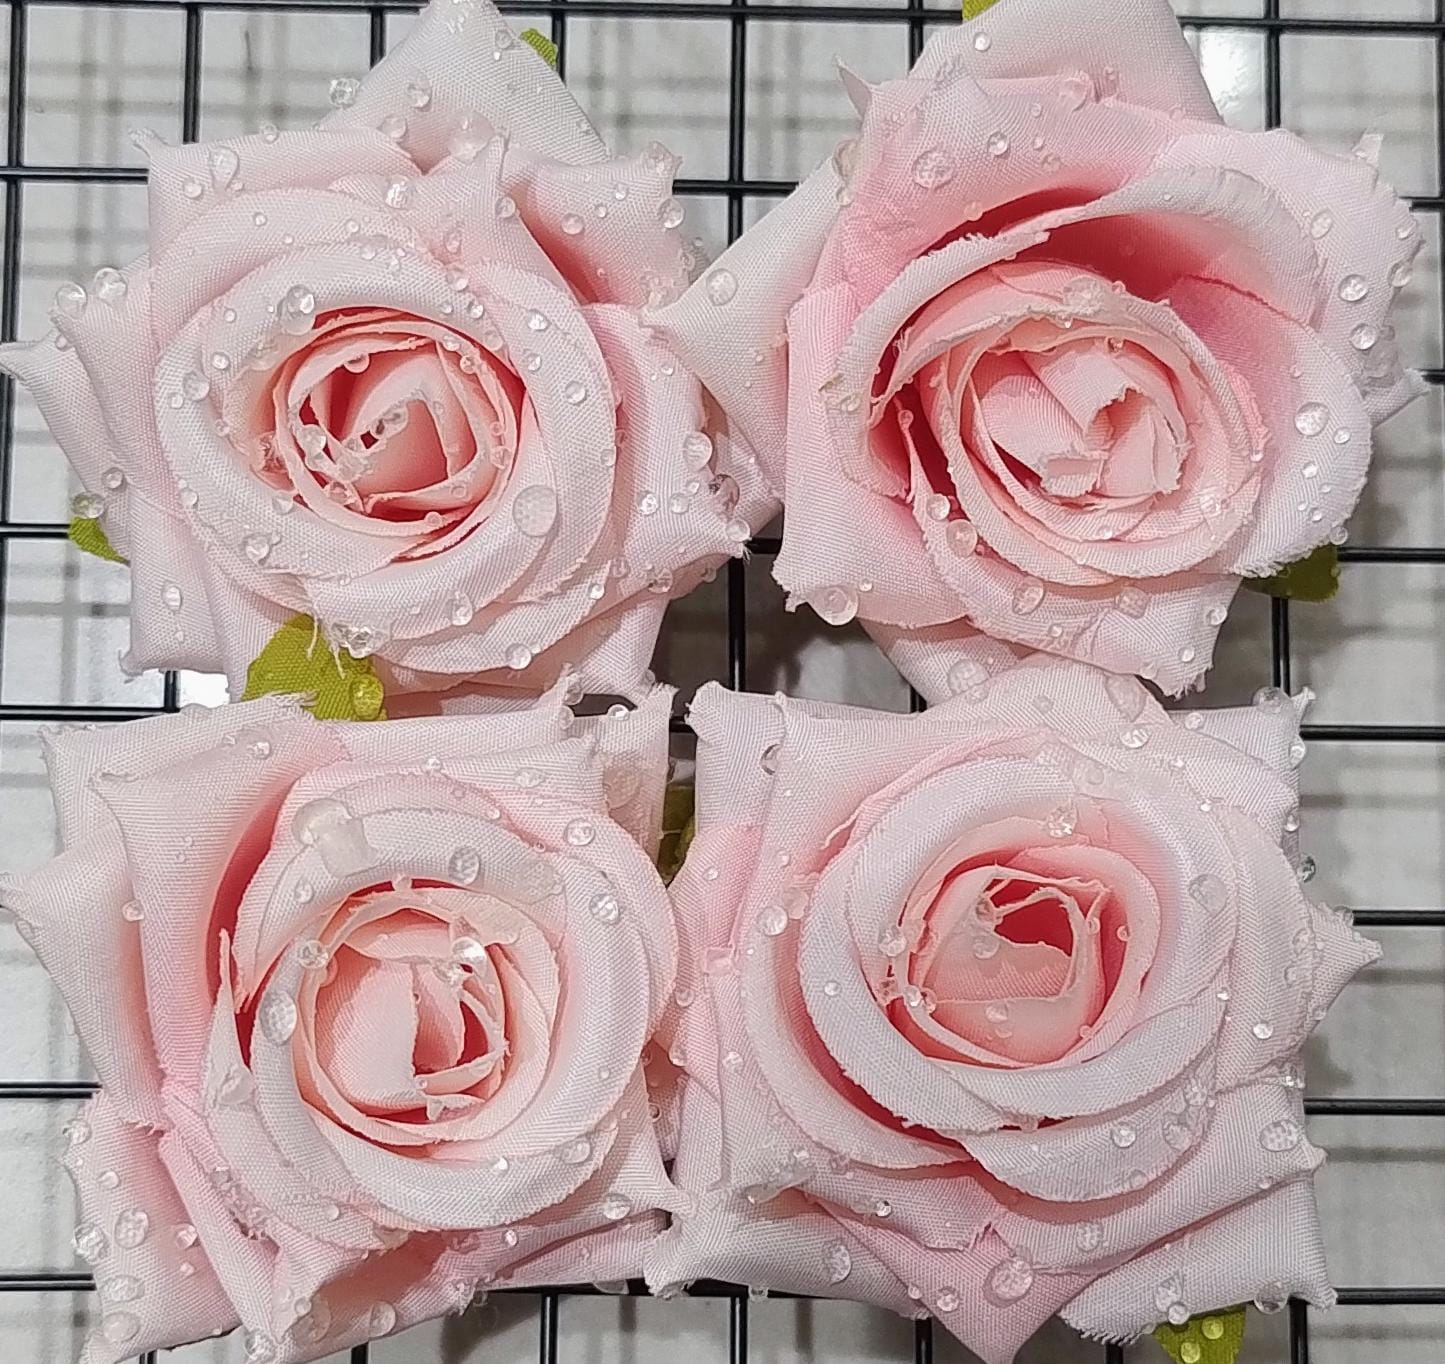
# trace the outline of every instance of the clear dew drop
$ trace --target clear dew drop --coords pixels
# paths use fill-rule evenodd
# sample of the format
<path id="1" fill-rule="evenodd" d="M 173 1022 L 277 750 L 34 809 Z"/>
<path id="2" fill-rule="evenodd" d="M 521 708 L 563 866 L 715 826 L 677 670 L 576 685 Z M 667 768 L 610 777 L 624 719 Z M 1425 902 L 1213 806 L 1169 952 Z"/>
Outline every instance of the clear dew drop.
<path id="1" fill-rule="evenodd" d="M 681 447 L 684 461 L 689 469 L 699 471 L 706 467 L 712 458 L 714 452 L 713 441 L 704 431 L 693 431 L 686 434 L 683 438 Z"/>
<path id="2" fill-rule="evenodd" d="M 316 309 L 316 299 L 312 290 L 303 284 L 297 284 L 288 289 L 277 306 L 277 317 L 281 329 L 290 335 L 303 335 L 311 329 Z"/>
<path id="3" fill-rule="evenodd" d="M 589 1139 L 585 1137 L 581 1137 L 560 1148 L 557 1153 L 558 1159 L 564 1164 L 572 1166 L 584 1164 L 592 1157 L 592 1145 Z"/>
<path id="4" fill-rule="evenodd" d="M 1111 1142 L 1119 1149 L 1127 1149 L 1133 1145 L 1137 1138 L 1136 1130 L 1131 1124 L 1124 1122 L 1118 1122 L 1113 1125 L 1110 1131 Z"/>
<path id="5" fill-rule="evenodd" d="M 974 49 L 980 53 L 988 51 L 992 45 L 992 38 L 987 32 L 981 31 L 974 36 L 973 43 Z"/>
<path id="6" fill-rule="evenodd" d="M 962 557 L 971 555 L 976 551 L 979 541 L 977 531 L 971 522 L 963 519 L 957 519 L 949 523 L 946 532 L 947 543 L 953 552 Z"/>
<path id="7" fill-rule="evenodd" d="M 1413 262 L 1409 260 L 1404 260 L 1393 265 L 1388 273 L 1387 281 L 1391 288 L 1397 290 L 1405 288 L 1413 279 L 1414 269 Z"/>
<path id="8" fill-rule="evenodd" d="M 1109 674 L 1104 678 L 1104 687 L 1109 698 L 1127 721 L 1132 722 L 1137 720 L 1147 706 L 1149 695 L 1146 689 L 1132 676 Z"/>
<path id="9" fill-rule="evenodd" d="M 104 513 L 106 509 L 106 502 L 104 498 L 96 494 L 90 493 L 83 493 L 75 495 L 71 502 L 72 515 L 80 519 L 91 520 L 99 519 Z"/>
<path id="10" fill-rule="evenodd" d="M 431 85 L 425 76 L 418 75 L 409 82 L 406 88 L 408 102 L 413 109 L 420 111 L 428 109 L 432 102 L 433 94 Z"/>
<path id="11" fill-rule="evenodd" d="M 786 910 L 779 904 L 772 904 L 760 911 L 756 921 L 759 931 L 769 937 L 780 936 L 788 926 L 790 921 Z"/>
<path id="12" fill-rule="evenodd" d="M 989 1273 L 985 1282 L 985 1295 L 994 1303 L 1003 1304 L 1015 1302 L 1025 1296 L 1034 1285 L 1034 1268 L 1022 1257 L 1012 1256 L 999 1262 Z"/>
<path id="13" fill-rule="evenodd" d="M 122 1310 L 105 1313 L 101 1320 L 100 1332 L 106 1343 L 116 1347 L 124 1347 L 138 1335 L 140 1330 L 140 1320 L 134 1313 Z"/>
<path id="14" fill-rule="evenodd" d="M 1289 696 L 1281 687 L 1267 686 L 1257 690 L 1254 694 L 1252 703 L 1257 709 L 1266 714 L 1278 714 L 1284 711 L 1290 704 Z"/>
<path id="15" fill-rule="evenodd" d="M 520 489 L 512 505 L 512 519 L 518 530 L 527 537 L 538 538 L 544 536 L 550 531 L 556 520 L 558 508 L 558 502 L 555 490 L 545 485 L 535 484 Z"/>
<path id="16" fill-rule="evenodd" d="M 935 147 L 923 151 L 914 161 L 912 167 L 912 177 L 915 183 L 924 189 L 933 190 L 945 186 L 955 178 L 958 168 L 957 157 L 945 148 Z"/>
<path id="17" fill-rule="evenodd" d="M 368 1314 L 368 1336 L 372 1339 L 390 1334 L 397 1327 L 397 1311 L 391 1303 L 384 1300 L 379 1300 L 372 1304 Z"/>
<path id="18" fill-rule="evenodd" d="M 1044 584 L 1036 578 L 1026 577 L 1016 586 L 1012 595 L 1012 608 L 1017 614 L 1028 615 L 1035 611 L 1044 600 L 1045 592 Z"/>
<path id="19" fill-rule="evenodd" d="M 587 388 L 578 381 L 573 380 L 568 382 L 563 389 L 562 395 L 565 402 L 572 406 L 578 406 L 587 399 Z"/>
<path id="20" fill-rule="evenodd" d="M 595 826 L 590 820 L 579 818 L 571 821 L 565 826 L 564 837 L 567 844 L 572 847 L 584 847 L 589 845 L 594 841 L 596 832 Z"/>
<path id="21" fill-rule="evenodd" d="M 464 846 L 454 850 L 448 861 L 448 878 L 455 883 L 465 886 L 473 884 L 480 874 L 481 862 L 480 855 L 476 849 Z"/>
<path id="22" fill-rule="evenodd" d="M 1078 1250 L 1088 1253 L 1097 1249 L 1102 1243 L 1104 1235 L 1103 1225 L 1097 1221 L 1088 1221 L 1079 1225 L 1075 1234 L 1075 1244 Z"/>
<path id="23" fill-rule="evenodd" d="M 667 197 L 658 207 L 658 218 L 663 227 L 670 230 L 678 228 L 683 222 L 685 218 L 685 209 L 679 200 L 674 197 Z"/>
<path id="24" fill-rule="evenodd" d="M 1330 419 L 1330 410 L 1325 404 L 1318 402 L 1308 402 L 1300 406 L 1296 411 L 1294 423 L 1297 430 L 1303 435 L 1310 437 L 1319 436 L 1325 429 Z"/>
<path id="25" fill-rule="evenodd" d="M 1294 1118 L 1285 1118 L 1266 1124 L 1259 1132 L 1259 1143 L 1264 1150 L 1271 1152 L 1284 1152 L 1292 1150 L 1298 1146 L 1303 1137 L 1303 1128 Z"/>
<path id="26" fill-rule="evenodd" d="M 297 1027 L 298 1015 L 295 999 L 283 989 L 273 986 L 266 992 L 257 1011 L 257 1025 L 264 1036 L 275 1045 L 284 1045 L 290 1038 Z"/>
<path id="27" fill-rule="evenodd" d="M 957 1290 L 951 1287 L 945 1287 L 938 1290 L 934 1299 L 935 1306 L 939 1312 L 948 1313 L 956 1311 L 960 1304 L 960 1298 Z"/>
<path id="28" fill-rule="evenodd" d="M 115 1244 L 123 1249 L 133 1249 L 144 1243 L 150 1231 L 150 1216 L 141 1208 L 130 1208 L 122 1211 L 117 1215 L 112 1233 Z"/>
<path id="29" fill-rule="evenodd" d="M 206 156 L 208 169 L 213 186 L 218 190 L 223 191 L 230 188 L 239 170 L 240 162 L 237 152 L 229 146 L 218 144 L 208 149 Z"/>
<path id="30" fill-rule="evenodd" d="M 568 236 L 574 237 L 582 235 L 585 230 L 585 220 L 575 213 L 564 214 L 560 221 L 560 225 L 563 233 Z"/>
<path id="31" fill-rule="evenodd" d="M 144 1287 L 140 1279 L 130 1274 L 118 1274 L 101 1281 L 98 1288 L 102 1300 L 111 1303 L 124 1303 L 138 1300 L 143 1296 Z"/>
<path id="32" fill-rule="evenodd" d="M 588 912 L 599 922 L 610 925 L 617 923 L 620 916 L 620 905 L 616 895 L 611 890 L 602 890 L 593 895 L 588 905 Z"/>
<path id="33" fill-rule="evenodd" d="M 178 585 L 172 582 L 167 582 L 162 585 L 160 593 L 162 603 L 169 611 L 178 612 L 181 608 L 184 600 L 182 590 Z"/>
<path id="34" fill-rule="evenodd" d="M 193 201 L 202 197 L 206 189 L 200 180 L 191 176 L 183 178 L 181 185 L 182 192 L 185 197 Z"/>
<path id="35" fill-rule="evenodd" d="M 250 561 L 258 565 L 264 563 L 270 555 L 272 548 L 272 543 L 268 536 L 260 532 L 253 532 L 248 534 L 243 538 L 242 545 L 243 552 Z"/>
<path id="36" fill-rule="evenodd" d="M 1010 142 L 1007 136 L 1000 131 L 995 131 L 989 137 L 986 143 L 986 148 L 990 156 L 996 158 L 1002 158 L 1008 154 L 1010 149 Z"/>
<path id="37" fill-rule="evenodd" d="M 55 308 L 68 318 L 77 319 L 84 314 L 88 300 L 86 290 L 79 283 L 67 282 L 57 288 L 54 298 Z"/>
<path id="38" fill-rule="evenodd" d="M 95 273 L 92 283 L 92 290 L 100 300 L 110 306 L 118 306 L 124 299 L 128 290 L 128 284 L 121 272 L 111 267 L 103 267 Z"/>
<path id="39" fill-rule="evenodd" d="M 1362 323 L 1353 327 L 1349 335 L 1351 345 L 1360 352 L 1370 351 L 1377 343 L 1379 338 L 1379 331 L 1377 327 L 1367 323 Z"/>
<path id="40" fill-rule="evenodd" d="M 843 1241 L 834 1241 L 823 1249 L 823 1262 L 828 1282 L 834 1285 L 841 1283 L 849 1277 L 852 1269 L 851 1251 Z"/>
<path id="41" fill-rule="evenodd" d="M 1317 240 L 1327 236 L 1334 226 L 1334 215 L 1328 210 L 1321 210 L 1312 217 L 1309 226 L 1310 235 Z"/>
<path id="42" fill-rule="evenodd" d="M 332 79 L 329 84 L 328 95 L 329 101 L 333 108 L 347 108 L 354 104 L 360 89 L 360 81 L 352 77 L 338 77 Z"/>
<path id="43" fill-rule="evenodd" d="M 1357 273 L 1351 273 L 1342 278 L 1338 287 L 1338 296 L 1344 301 L 1351 303 L 1356 303 L 1365 299 L 1369 292 L 1368 282 L 1363 276 Z"/>
<path id="44" fill-rule="evenodd" d="M 82 1222 L 76 1226 L 71 1239 L 72 1246 L 76 1255 L 85 1262 L 93 1265 L 104 1259 L 110 1250 L 110 1240 L 102 1228 L 92 1222 Z"/>
<path id="45" fill-rule="evenodd" d="M 704 286 L 707 297 L 714 306 L 722 306 L 731 302 L 737 293 L 738 283 L 734 274 L 726 268 L 719 268 L 712 271 L 705 277 Z"/>
<path id="46" fill-rule="evenodd" d="M 1288 1292 L 1279 1281 L 1273 1280 L 1261 1287 L 1253 1300 L 1255 1308 L 1266 1315 L 1277 1313 L 1285 1307 L 1288 1301 Z"/>
<path id="47" fill-rule="evenodd" d="M 853 620 L 858 611 L 858 600 L 856 592 L 846 586 L 831 586 L 823 589 L 814 595 L 811 603 L 819 616 L 830 625 L 841 626 Z"/>
<path id="48" fill-rule="evenodd" d="M 627 1196 L 613 1190 L 603 1198 L 600 1209 L 604 1218 L 609 1221 L 618 1222 L 630 1216 L 633 1211 L 633 1203 Z"/>
<path id="49" fill-rule="evenodd" d="M 506 666 L 515 671 L 521 671 L 525 669 L 531 664 L 533 657 L 533 651 L 528 645 L 521 643 L 515 643 L 506 649 L 505 658 Z"/>
<path id="50" fill-rule="evenodd" d="M 1261 1020 L 1252 1025 L 1251 1032 L 1256 1039 L 1262 1041 L 1269 1041 L 1274 1035 L 1274 1025 L 1266 1020 Z"/>

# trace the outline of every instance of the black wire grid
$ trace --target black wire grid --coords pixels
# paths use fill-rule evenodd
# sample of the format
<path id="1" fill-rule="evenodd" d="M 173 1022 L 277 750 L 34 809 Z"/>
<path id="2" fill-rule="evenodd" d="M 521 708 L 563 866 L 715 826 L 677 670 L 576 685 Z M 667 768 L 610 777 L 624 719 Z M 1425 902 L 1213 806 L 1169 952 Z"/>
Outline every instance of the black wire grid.
<path id="1" fill-rule="evenodd" d="M 906 0 L 904 5 L 749 4 L 748 0 L 499 0 L 502 11 L 548 14 L 560 68 L 565 73 L 568 16 L 727 20 L 731 29 L 726 177 L 678 180 L 678 193 L 726 198 L 728 240 L 743 232 L 745 199 L 782 197 L 794 187 L 787 181 L 749 178 L 745 165 L 748 24 L 781 20 L 907 27 L 910 61 L 922 51 L 928 26 L 956 22 L 952 11 L 925 8 L 923 0 Z M 0 340 L 16 338 L 20 293 L 22 204 L 27 183 L 101 184 L 144 181 L 145 169 L 114 165 L 35 165 L 25 161 L 27 22 L 31 0 L 1 0 L 10 10 L 5 158 L 0 167 L 0 239 L 4 249 L 0 279 Z M 1281 18 L 1279 0 L 1262 0 L 1262 14 L 1238 17 L 1186 16 L 1186 29 L 1243 29 L 1263 37 L 1265 122 L 1271 129 L 1281 123 L 1281 38 L 1287 34 L 1423 37 L 1432 40 L 1435 53 L 1438 192 L 1411 199 L 1415 210 L 1445 218 L 1445 0 L 1434 0 L 1432 19 Z M 200 0 L 101 0 L 100 8 L 181 10 L 184 21 L 181 132 L 187 142 L 198 138 L 204 23 L 206 12 L 247 11 L 367 14 L 373 64 L 385 54 L 387 13 L 415 13 L 418 6 L 405 0 Z M 11 541 L 64 539 L 66 524 L 12 520 L 10 503 L 15 407 L 12 384 L 0 379 L 0 597 Z M 114 722 L 179 709 L 179 674 L 167 672 L 161 706 L 0 704 L 0 721 L 41 723 Z M 1306 1113 L 1385 1120 L 1404 1117 L 1445 1119 L 1445 1096 L 1361 1098 L 1306 1097 Z M 1445 725 L 1305 724 L 1303 738 L 1315 742 L 1445 744 Z M 726 587 L 726 683 L 735 689 L 747 687 L 745 578 L 741 561 L 728 564 Z M 1445 1305 L 1445 1283 L 1432 1286 L 1348 1286 L 1338 1290 L 1342 1307 Z M 729 1364 L 747 1364 L 749 1353 L 749 1296 L 742 1286 L 700 1282 L 691 1292 L 729 1300 Z M 557 1364 L 561 1299 L 598 1290 L 579 1285 L 539 1293 L 537 1364 Z M 89 1273 L 41 1271 L 0 1273 L 0 1292 L 74 1292 L 94 1289 Z M 1445 564 L 1445 545 L 1411 547 L 1341 547 L 1344 564 Z M 0 1081 L 0 1100 L 76 1100 L 95 1092 L 93 1081 Z M 1445 909 L 1368 908 L 1355 911 L 1358 926 L 1445 930 Z M 1271 604 L 1271 674 L 1274 685 L 1291 688 L 1290 604 L 1276 599 Z M 1310 1364 L 1308 1306 L 1292 1299 L 1288 1316 L 1290 1364 Z M 915 1322 L 913 1364 L 933 1364 L 933 1323 Z M 1126 1347 L 1080 1343 L 1076 1360 L 1100 1350 L 1105 1364 L 1123 1364 Z M 749 546 L 756 555 L 776 555 L 779 539 L 759 536 Z M 95 7 L 94 0 L 45 0 L 44 8 Z M 369 1364 L 369 1346 L 354 1346 L 350 1364 Z M 1445 385 L 1445 367 L 1423 371 L 1433 386 Z M 141 1356 L 141 1364 L 156 1364 L 155 1352 Z M 638 1281 L 628 1291 L 647 1292 Z"/>

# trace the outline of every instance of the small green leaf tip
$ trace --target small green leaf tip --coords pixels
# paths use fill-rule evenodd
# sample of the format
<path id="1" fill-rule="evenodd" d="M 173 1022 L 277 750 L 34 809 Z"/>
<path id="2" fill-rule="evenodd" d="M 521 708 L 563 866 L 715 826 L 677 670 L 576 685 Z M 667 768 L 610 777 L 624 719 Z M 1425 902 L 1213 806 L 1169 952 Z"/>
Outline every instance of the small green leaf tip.
<path id="1" fill-rule="evenodd" d="M 1314 603 L 1325 602 L 1334 597 L 1339 590 L 1339 555 L 1334 544 L 1324 544 L 1303 558 L 1287 565 L 1276 573 L 1267 577 L 1245 578 L 1244 585 L 1252 590 L 1279 598 Z"/>
<path id="2" fill-rule="evenodd" d="M 241 700 L 251 700 L 267 694 L 303 694 L 312 698 L 306 707 L 319 719 L 368 721 L 386 718 L 383 685 L 370 659 L 359 659 L 333 649 L 322 636 L 311 616 L 298 614 L 280 627 L 248 668 L 246 685 Z"/>

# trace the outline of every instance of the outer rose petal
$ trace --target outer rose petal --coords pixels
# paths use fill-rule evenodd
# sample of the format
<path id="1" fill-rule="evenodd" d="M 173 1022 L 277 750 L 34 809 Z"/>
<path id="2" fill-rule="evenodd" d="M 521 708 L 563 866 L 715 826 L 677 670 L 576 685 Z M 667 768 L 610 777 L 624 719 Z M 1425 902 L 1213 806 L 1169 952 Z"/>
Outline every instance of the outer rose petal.
<path id="1" fill-rule="evenodd" d="M 1189 117 L 1213 122 L 1219 120 L 1197 62 L 1165 0 L 1120 0 L 1103 15 L 1088 14 L 1070 0 L 1007 0 L 972 22 L 939 30 L 931 39 L 915 68 L 915 75 L 932 78 L 950 62 L 963 65 L 976 79 L 1011 79 L 1053 75 L 1062 70 L 1085 70 L 1102 88 L 1115 89 L 1122 102 L 1147 106 L 1165 114 L 1178 109 Z M 992 40 L 980 50 L 974 39 L 983 32 Z"/>
<path id="2" fill-rule="evenodd" d="M 1337 1298 L 1328 1278 L 1313 1186 L 1308 1180 L 1292 1181 L 1242 1204 L 1193 1229 L 1180 1240 L 1148 1252 L 1097 1279 L 1061 1311 L 1063 1318 L 1089 1337 L 1108 1340 L 1130 1340 L 1157 1325 L 1163 1315 L 1154 1297 L 1159 1285 L 1181 1270 L 1191 1314 L 1230 1307 L 1257 1297 L 1282 1304 L 1288 1296 L 1298 1296 L 1319 1307 L 1331 1307 Z"/>
<path id="3" fill-rule="evenodd" d="M 367 75 L 352 104 L 327 117 L 325 128 L 376 128 L 385 117 L 400 116 L 407 121 L 402 146 L 424 170 L 446 157 L 461 118 L 470 117 L 473 126 L 512 136 L 532 153 L 572 164 L 604 161 L 607 149 L 559 77 L 531 46 L 519 40 L 489 0 L 448 0 L 427 6 L 406 39 Z"/>
<path id="4" fill-rule="evenodd" d="M 787 444 L 785 429 L 789 362 L 782 349 L 786 314 L 809 284 L 836 212 L 835 196 L 840 182 L 832 166 L 826 162 L 777 207 L 719 257 L 708 272 L 676 302 L 649 315 L 652 323 L 722 405 L 755 450 L 773 487 L 781 489 Z M 712 300 L 725 291 L 730 278 L 737 291 L 721 305 Z"/>
<path id="5" fill-rule="evenodd" d="M 81 1364 L 117 1364 L 142 1352 L 227 1331 L 237 1324 L 236 1314 L 212 1267 L 206 1242 L 195 1242 L 191 1215 L 161 1159 L 156 1132 L 122 1119 L 107 1093 L 101 1092 L 85 1106 L 75 1126 L 64 1162 L 76 1185 L 83 1223 L 100 1229 L 106 1249 L 103 1257 L 92 1264 L 99 1291 L 98 1328 L 87 1338 Z M 138 1209 L 149 1217 L 149 1232 L 136 1246 L 116 1242 L 111 1235 L 119 1217 Z M 120 1181 L 108 1190 L 96 1176 L 107 1169 L 115 1172 Z M 129 1279 L 139 1280 L 141 1292 L 132 1293 Z"/>
<path id="6" fill-rule="evenodd" d="M 136 926 L 124 917 L 132 892 L 121 839 L 111 826 L 16 882 L 0 881 L 4 905 L 17 917 L 21 932 L 61 990 L 89 1059 L 106 1090 L 107 1107 L 129 1123 L 159 1124 L 161 1079 L 146 1012 L 144 974 Z M 77 935 L 71 927 L 78 912 L 84 916 L 85 932 Z"/>

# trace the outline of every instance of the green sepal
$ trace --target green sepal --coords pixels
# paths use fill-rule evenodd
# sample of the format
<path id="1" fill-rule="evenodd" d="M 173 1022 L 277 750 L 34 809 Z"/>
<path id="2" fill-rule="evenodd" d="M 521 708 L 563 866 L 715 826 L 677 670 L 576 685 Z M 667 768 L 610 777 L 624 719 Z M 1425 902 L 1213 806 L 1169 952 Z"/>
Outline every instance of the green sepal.
<path id="1" fill-rule="evenodd" d="M 86 517 L 75 517 L 69 523 L 66 536 L 79 549 L 98 558 L 114 563 L 127 564 L 128 560 L 113 547 L 98 519 Z"/>
<path id="2" fill-rule="evenodd" d="M 962 0 L 962 16 L 965 21 L 973 19 L 984 12 L 994 4 L 997 0 Z"/>
<path id="3" fill-rule="evenodd" d="M 1327 543 L 1269 576 L 1244 579 L 1243 585 L 1251 590 L 1282 599 L 1316 603 L 1329 601 L 1339 590 L 1339 559 L 1337 547 Z"/>
<path id="4" fill-rule="evenodd" d="M 1234 1364 L 1242 1346 L 1245 1328 L 1245 1307 L 1240 1306 L 1193 1317 L 1181 1327 L 1165 1322 L 1155 1328 L 1153 1335 L 1175 1364 Z"/>
<path id="5" fill-rule="evenodd" d="M 386 718 L 383 685 L 370 659 L 358 659 L 332 648 L 320 633 L 310 615 L 297 615 L 281 626 L 249 666 L 242 701 L 270 694 L 304 694 L 311 698 L 306 706 L 318 719 L 368 721 Z"/>
<path id="6" fill-rule="evenodd" d="M 528 28 L 520 34 L 521 39 L 535 50 L 548 64 L 554 71 L 558 68 L 558 47 L 552 40 L 534 28 Z"/>
<path id="7" fill-rule="evenodd" d="M 682 865 L 695 833 L 695 790 L 691 784 L 675 783 L 668 786 L 665 793 L 662 819 L 662 834 L 656 863 L 664 881 L 670 883 Z"/>

